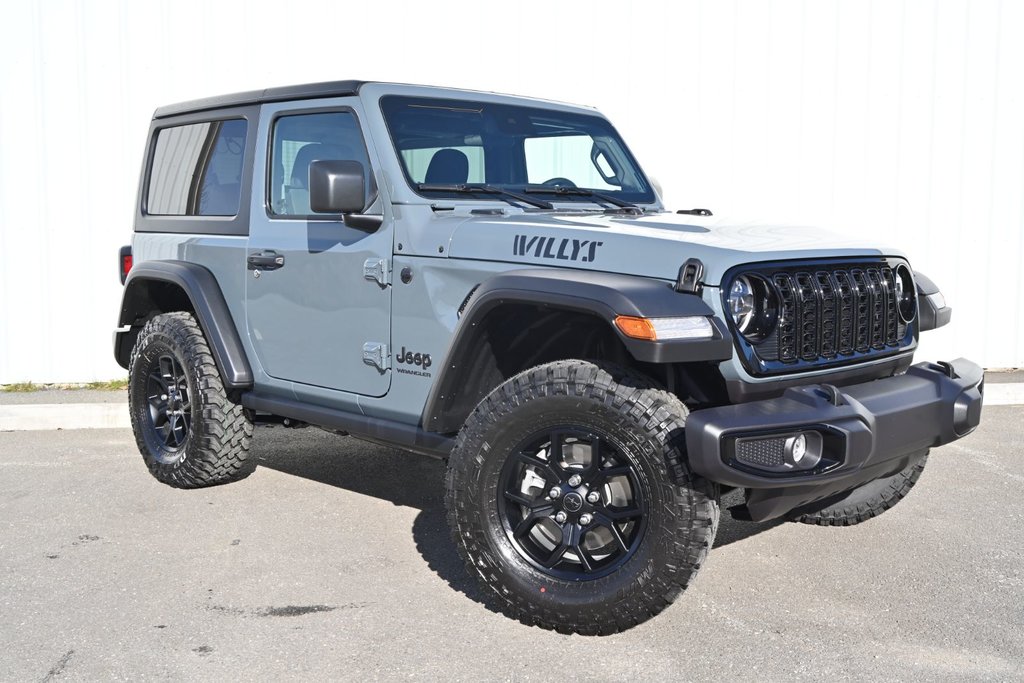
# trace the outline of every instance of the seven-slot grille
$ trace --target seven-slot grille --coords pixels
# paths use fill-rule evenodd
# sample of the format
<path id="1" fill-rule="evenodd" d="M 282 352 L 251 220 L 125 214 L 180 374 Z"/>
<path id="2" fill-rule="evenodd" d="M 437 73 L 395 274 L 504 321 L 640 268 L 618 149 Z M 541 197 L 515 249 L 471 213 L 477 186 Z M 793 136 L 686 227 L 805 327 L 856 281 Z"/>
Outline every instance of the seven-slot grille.
<path id="1" fill-rule="evenodd" d="M 817 367 L 895 352 L 912 340 L 907 325 L 899 315 L 895 276 L 892 263 L 881 261 L 873 263 L 849 264 L 810 264 L 773 268 L 769 265 L 744 272 L 760 275 L 774 288 L 778 306 L 778 322 L 773 332 L 757 343 L 740 340 L 757 360 L 763 361 L 756 374 L 770 374 L 796 371 L 810 365 Z"/>

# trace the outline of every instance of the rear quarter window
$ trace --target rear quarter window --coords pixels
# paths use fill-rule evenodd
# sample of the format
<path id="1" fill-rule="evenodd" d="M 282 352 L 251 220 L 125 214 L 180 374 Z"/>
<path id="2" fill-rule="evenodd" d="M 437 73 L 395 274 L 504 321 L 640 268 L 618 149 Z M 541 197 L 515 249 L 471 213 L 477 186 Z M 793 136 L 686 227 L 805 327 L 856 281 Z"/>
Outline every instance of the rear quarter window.
<path id="1" fill-rule="evenodd" d="M 228 119 L 162 128 L 157 131 L 148 185 L 146 214 L 156 216 L 235 216 L 239 210 L 247 122 L 243 119 Z"/>

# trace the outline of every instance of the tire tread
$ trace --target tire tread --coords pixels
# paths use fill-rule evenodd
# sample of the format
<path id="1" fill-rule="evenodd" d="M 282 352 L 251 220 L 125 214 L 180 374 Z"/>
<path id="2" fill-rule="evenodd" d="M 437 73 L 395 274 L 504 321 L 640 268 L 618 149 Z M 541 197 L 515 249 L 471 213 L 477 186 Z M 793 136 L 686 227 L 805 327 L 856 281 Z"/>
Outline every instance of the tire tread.
<path id="1" fill-rule="evenodd" d="M 822 526 L 851 526 L 865 522 L 886 512 L 907 496 L 919 479 L 927 464 L 927 450 L 924 455 L 910 463 L 906 468 L 889 477 L 883 489 L 878 493 L 865 500 L 859 500 L 862 496 L 854 497 L 858 489 L 852 491 L 841 500 L 817 510 L 802 512 L 793 517 L 793 521 Z M 863 486 L 869 486 L 871 482 Z"/>
<path id="2" fill-rule="evenodd" d="M 192 374 L 198 394 L 192 401 L 199 400 L 201 424 L 197 425 L 194 417 L 190 437 L 198 440 L 184 458 L 173 466 L 163 464 L 151 457 L 146 458 L 147 468 L 158 480 L 173 487 L 189 489 L 211 486 L 236 481 L 249 475 L 253 468 L 247 458 L 253 431 L 253 424 L 246 410 L 228 396 L 201 327 L 190 312 L 173 312 L 155 316 L 145 325 L 131 354 L 129 365 L 129 374 L 132 382 L 137 381 L 135 368 L 140 352 L 150 340 L 158 337 L 168 340 L 180 350 L 185 358 L 185 371 Z M 131 410 L 132 422 L 139 448 L 145 456 L 148 448 L 142 430 L 139 406 L 132 405 Z"/>
<path id="3" fill-rule="evenodd" d="M 582 361 L 557 361 L 526 370 L 498 387 L 477 406 L 460 432 L 450 458 L 446 481 L 447 516 L 453 540 L 470 574 L 476 575 L 505 614 L 523 623 L 564 633 L 599 635 L 624 631 L 662 612 L 688 587 L 702 566 L 711 547 L 719 520 L 718 493 L 715 484 L 689 473 L 681 439 L 688 411 L 680 400 L 645 377 L 614 365 Z M 477 503 L 471 499 L 473 473 L 485 456 L 479 451 L 489 429 L 509 417 L 522 402 L 555 394 L 593 400 L 617 411 L 623 421 L 655 438 L 665 457 L 649 459 L 673 494 L 672 510 L 677 526 L 671 536 L 673 561 L 660 568 L 603 614 L 584 610 L 566 611 L 526 599 L 503 585 L 500 571 L 491 559 L 486 532 L 471 513 Z M 680 509 L 689 511 L 690 515 L 676 514 Z"/>

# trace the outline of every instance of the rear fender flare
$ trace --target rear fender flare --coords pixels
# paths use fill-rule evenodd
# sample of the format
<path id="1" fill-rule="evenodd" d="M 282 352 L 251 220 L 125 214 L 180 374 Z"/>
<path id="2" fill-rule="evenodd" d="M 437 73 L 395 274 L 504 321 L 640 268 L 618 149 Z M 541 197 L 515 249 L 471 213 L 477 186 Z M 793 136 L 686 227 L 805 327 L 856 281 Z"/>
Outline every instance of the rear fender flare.
<path id="1" fill-rule="evenodd" d="M 165 283 L 180 289 L 187 298 L 208 343 L 225 387 L 230 390 L 246 389 L 253 385 L 253 373 L 236 327 L 220 287 L 212 273 L 202 265 L 176 260 L 151 260 L 133 266 L 126 280 L 119 320 L 119 330 L 115 335 L 115 357 L 121 366 L 127 368 L 132 345 L 142 325 L 155 313 L 165 312 L 152 298 L 150 288 L 153 283 Z"/>

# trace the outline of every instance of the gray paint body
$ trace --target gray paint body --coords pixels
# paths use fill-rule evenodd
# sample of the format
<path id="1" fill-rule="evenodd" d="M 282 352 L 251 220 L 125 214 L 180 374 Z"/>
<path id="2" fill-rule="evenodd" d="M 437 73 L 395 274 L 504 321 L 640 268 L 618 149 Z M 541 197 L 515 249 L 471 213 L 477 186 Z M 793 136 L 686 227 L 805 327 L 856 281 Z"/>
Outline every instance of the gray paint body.
<path id="1" fill-rule="evenodd" d="M 249 236 L 219 236 L 136 232 L 133 243 L 135 262 L 153 259 L 182 259 L 210 268 L 220 284 L 253 369 L 256 390 L 263 395 L 304 401 L 418 425 L 429 392 L 443 365 L 459 319 L 457 313 L 471 290 L 490 276 L 516 268 L 563 268 L 568 279 L 576 269 L 639 275 L 671 283 L 685 259 L 698 257 L 705 265 L 704 301 L 724 320 L 718 283 L 729 268 L 745 263 L 822 257 L 902 255 L 811 228 L 740 223 L 666 213 L 660 203 L 645 206 L 646 216 L 603 215 L 593 203 L 555 202 L 564 213 L 526 212 L 499 201 L 426 199 L 407 184 L 377 101 L 384 94 L 458 98 L 541 106 L 596 115 L 590 108 L 492 94 L 368 82 L 356 96 L 260 104 L 249 207 Z M 275 113 L 333 107 L 350 107 L 358 117 L 380 194 L 367 212 L 384 216 L 381 228 L 370 234 L 333 220 L 288 220 L 268 217 L 266 206 L 266 169 L 271 119 Z M 285 267 L 255 276 L 246 266 L 246 254 L 270 248 L 286 257 Z M 390 262 L 391 284 L 385 288 L 363 276 L 363 261 L 382 257 Z M 387 343 L 391 366 L 383 372 L 362 360 L 364 342 Z M 749 377 L 735 357 L 719 366 L 724 377 L 754 382 L 773 380 Z M 400 363 L 395 358 L 402 349 L 432 357 L 428 368 Z M 502 209 L 503 215 L 472 215 L 472 209 Z M 397 275 L 407 266 L 412 272 L 412 281 L 405 285 Z M 805 375 L 828 375 L 828 370 Z"/>

